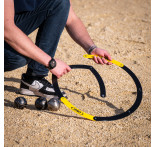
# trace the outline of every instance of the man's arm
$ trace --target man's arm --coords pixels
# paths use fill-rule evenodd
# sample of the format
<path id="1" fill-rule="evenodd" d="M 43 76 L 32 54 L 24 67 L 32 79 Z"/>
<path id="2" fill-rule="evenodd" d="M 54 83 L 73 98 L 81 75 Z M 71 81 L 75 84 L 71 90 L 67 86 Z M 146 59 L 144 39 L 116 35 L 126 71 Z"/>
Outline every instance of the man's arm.
<path id="1" fill-rule="evenodd" d="M 14 20 L 14 1 L 12 0 L 5 0 L 4 3 L 4 40 L 12 47 L 18 52 L 25 56 L 26 56 L 46 66 L 48 66 L 48 64 L 51 59 L 51 57 L 34 44 L 28 37 L 27 35 L 26 35 L 15 25 Z M 57 66 L 53 69 L 49 71 L 52 72 L 54 74 L 59 78 L 64 74 L 70 71 L 70 67 L 68 65 L 61 61 L 60 60 L 56 60 L 57 64 Z"/>
<path id="2" fill-rule="evenodd" d="M 88 53 L 88 49 L 93 45 L 94 45 L 94 43 L 90 37 L 84 25 L 81 20 L 77 17 L 72 8 L 72 7 L 71 5 L 70 10 L 66 26 L 66 28 L 69 34 L 73 39 L 76 42 L 82 47 L 83 47 L 86 52 Z M 91 54 L 96 55 L 102 56 L 110 60 L 112 60 L 110 54 L 105 50 L 99 48 L 95 48 L 92 52 Z M 106 62 L 108 61 L 103 58 L 102 59 L 98 57 L 94 57 L 94 61 L 97 63 L 104 64 L 104 63 L 109 65 L 110 64 L 112 63 Z"/>
<path id="3" fill-rule="evenodd" d="M 29 39 L 27 35 L 26 35 L 15 25 L 14 20 L 14 4 L 13 0 L 5 0 L 4 3 L 4 38 L 7 43 L 15 49 L 15 50 L 23 55 L 35 60 L 44 65 L 47 66 L 49 61 L 52 58 L 44 52 L 39 48 Z"/>

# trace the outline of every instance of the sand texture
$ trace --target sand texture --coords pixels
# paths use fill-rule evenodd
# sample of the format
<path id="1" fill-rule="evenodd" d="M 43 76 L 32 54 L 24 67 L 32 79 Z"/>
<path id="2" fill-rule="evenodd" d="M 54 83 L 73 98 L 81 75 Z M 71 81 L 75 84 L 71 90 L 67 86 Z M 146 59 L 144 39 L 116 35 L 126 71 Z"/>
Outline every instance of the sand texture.
<path id="1" fill-rule="evenodd" d="M 25 72 L 27 67 L 26 66 L 10 72 L 5 72 L 4 83 L 4 116 L 5 114 L 4 123 L 5 131 L 4 136 L 5 147 L 18 147 L 22 146 L 29 147 L 82 147 L 86 146 L 91 147 L 147 147 L 151 146 L 151 10 L 151 4 L 150 0 L 72 0 L 73 9 L 81 19 L 85 25 L 89 33 L 96 45 L 109 51 L 113 59 L 120 61 L 133 71 L 140 81 L 143 89 L 143 97 L 141 105 L 139 107 L 134 113 L 127 117 L 119 120 L 98 122 L 84 119 L 80 116 L 70 110 L 63 104 L 61 104 L 61 109 L 55 112 L 46 110 L 42 111 L 36 110 L 34 104 L 37 97 L 33 96 L 24 96 L 28 102 L 28 106 L 23 110 L 15 109 L 13 106 L 14 99 L 18 96 L 22 96 L 18 93 L 20 85 L 21 74 Z M 65 30 L 64 30 L 60 39 L 55 58 L 59 58 L 69 65 L 82 64 L 93 66 L 99 73 L 102 77 L 106 87 L 107 94 L 106 98 L 101 98 L 98 84 L 95 78 L 90 71 L 82 69 L 74 69 L 69 73 L 61 78 L 59 82 L 60 87 L 67 93 L 68 100 L 78 108 L 90 114 L 97 116 L 112 116 L 123 112 L 129 109 L 133 104 L 136 98 L 136 87 L 131 77 L 123 70 L 115 65 L 107 66 L 96 65 L 93 61 L 83 58 L 85 51 L 71 39 Z M 35 42 L 37 30 L 28 36 Z M 50 72 L 47 78 L 50 82 L 51 80 L 52 74 Z"/>

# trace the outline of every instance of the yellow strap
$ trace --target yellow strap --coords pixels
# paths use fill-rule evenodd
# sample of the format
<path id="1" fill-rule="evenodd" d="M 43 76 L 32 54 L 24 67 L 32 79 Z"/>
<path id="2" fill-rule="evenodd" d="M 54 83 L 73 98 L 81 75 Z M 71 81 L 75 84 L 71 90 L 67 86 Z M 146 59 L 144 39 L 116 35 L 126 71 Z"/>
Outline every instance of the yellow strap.
<path id="1" fill-rule="evenodd" d="M 95 121 L 94 118 L 95 117 L 82 111 L 78 109 L 68 101 L 65 97 L 61 97 L 60 100 L 69 108 L 76 113 L 82 116 L 83 117 L 84 117 L 91 120 Z"/>
<path id="2" fill-rule="evenodd" d="M 121 63 L 118 61 L 112 59 L 111 61 L 106 59 L 107 61 L 112 63 L 120 67 L 123 67 L 124 65 L 125 64 Z M 82 56 L 85 58 L 89 58 L 90 59 L 94 58 L 94 55 L 93 55 L 86 54 Z M 95 56 L 97 57 L 104 58 L 100 56 L 99 56 Z"/>

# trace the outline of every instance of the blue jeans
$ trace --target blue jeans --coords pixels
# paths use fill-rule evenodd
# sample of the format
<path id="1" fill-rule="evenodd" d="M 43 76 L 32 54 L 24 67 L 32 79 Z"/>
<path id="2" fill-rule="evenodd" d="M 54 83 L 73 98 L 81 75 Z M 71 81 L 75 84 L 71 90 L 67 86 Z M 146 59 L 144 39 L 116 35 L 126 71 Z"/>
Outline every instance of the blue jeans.
<path id="1" fill-rule="evenodd" d="M 29 12 L 25 12 L 20 14 L 16 14 L 14 19 L 15 21 L 16 26 L 20 28 L 26 35 L 28 35 L 32 32 L 39 27 L 39 28 L 36 39 L 36 45 L 45 52 L 52 57 L 54 57 L 57 46 L 62 32 L 66 24 L 70 7 L 70 3 L 69 0 L 44 0 L 36 10 Z M 35 61 L 24 56 L 17 52 L 10 46 L 5 42 L 4 43 L 4 71 L 10 71 L 26 65 L 28 63 L 27 74 L 35 76 L 44 75 L 44 76 L 48 75 L 48 69 L 43 65 Z"/>

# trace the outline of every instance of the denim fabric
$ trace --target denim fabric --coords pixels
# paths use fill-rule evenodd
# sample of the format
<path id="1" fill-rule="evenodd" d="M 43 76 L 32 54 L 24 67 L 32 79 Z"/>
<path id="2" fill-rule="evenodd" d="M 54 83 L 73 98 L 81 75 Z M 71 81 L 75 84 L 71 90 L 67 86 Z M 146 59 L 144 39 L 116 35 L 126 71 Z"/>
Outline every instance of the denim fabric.
<path id="1" fill-rule="evenodd" d="M 29 11 L 33 11 L 41 4 L 43 0 L 14 0 L 15 13 L 17 14 L 18 13 Z"/>
<path id="2" fill-rule="evenodd" d="M 27 36 L 37 28 L 39 27 L 39 28 L 36 39 L 36 45 L 49 55 L 52 57 L 54 57 L 57 46 L 62 32 L 66 24 L 66 23 L 68 16 L 70 5 L 70 4 L 69 0 L 44 0 L 40 6 L 35 10 L 34 11 L 26 12 L 16 15 L 15 16 L 15 23 Z M 45 75 L 45 77 L 48 73 L 48 69 L 39 63 L 22 55 L 17 52 L 12 48 L 5 42 L 4 45 L 4 71 L 10 71 L 16 69 L 25 65 L 28 64 L 28 66 L 27 73 L 33 75 L 33 76 L 40 75 Z"/>

